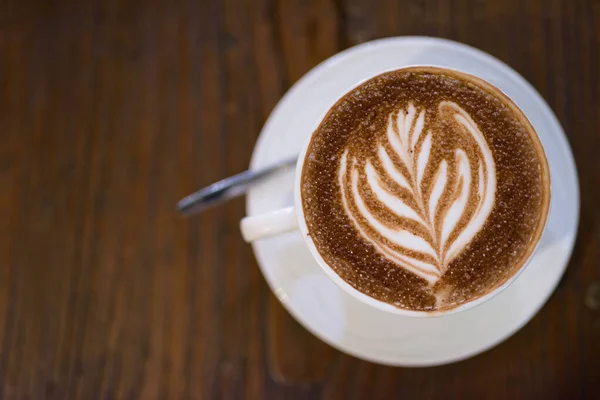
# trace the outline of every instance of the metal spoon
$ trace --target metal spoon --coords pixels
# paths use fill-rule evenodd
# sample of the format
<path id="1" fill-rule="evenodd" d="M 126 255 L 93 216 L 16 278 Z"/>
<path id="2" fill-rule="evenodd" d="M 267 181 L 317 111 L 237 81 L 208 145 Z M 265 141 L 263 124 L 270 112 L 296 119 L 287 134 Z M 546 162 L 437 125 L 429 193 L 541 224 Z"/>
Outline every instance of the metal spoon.
<path id="1" fill-rule="evenodd" d="M 211 207 L 220 204 L 243 194 L 255 183 L 270 175 L 274 172 L 289 166 L 295 164 L 297 160 L 297 155 L 291 158 L 286 159 L 264 168 L 256 170 L 248 170 L 233 176 L 229 177 L 197 191 L 187 196 L 178 202 L 177 207 L 180 213 L 184 215 L 190 215 L 202 212 Z"/>

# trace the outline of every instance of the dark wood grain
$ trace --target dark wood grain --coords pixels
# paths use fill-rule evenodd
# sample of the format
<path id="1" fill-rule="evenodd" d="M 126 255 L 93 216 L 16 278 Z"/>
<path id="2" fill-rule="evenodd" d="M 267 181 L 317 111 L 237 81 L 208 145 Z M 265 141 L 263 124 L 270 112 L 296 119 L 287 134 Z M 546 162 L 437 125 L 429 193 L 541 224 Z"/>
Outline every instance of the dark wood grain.
<path id="1" fill-rule="evenodd" d="M 2 0 L 0 8 L 0 399 L 122 398 L 404 398 L 596 398 L 600 392 L 600 129 L 600 2 L 592 0 L 428 1 L 307 0 L 207 1 L 34 1 Z M 177 199 L 195 189 L 246 168 L 261 125 L 285 90 L 315 65 L 344 48 L 375 38 L 397 35 L 428 35 L 450 38 L 481 48 L 511 65 L 536 87 L 553 108 L 568 134 L 580 172 L 582 218 L 577 245 L 566 275 L 547 305 L 529 324 L 503 344 L 472 359 L 447 366 L 422 369 L 388 368 L 345 356 L 313 337 L 288 315 L 265 285 L 249 246 L 242 242 L 237 225 L 245 210 L 241 199 L 197 217 L 183 220 L 173 211 Z"/>

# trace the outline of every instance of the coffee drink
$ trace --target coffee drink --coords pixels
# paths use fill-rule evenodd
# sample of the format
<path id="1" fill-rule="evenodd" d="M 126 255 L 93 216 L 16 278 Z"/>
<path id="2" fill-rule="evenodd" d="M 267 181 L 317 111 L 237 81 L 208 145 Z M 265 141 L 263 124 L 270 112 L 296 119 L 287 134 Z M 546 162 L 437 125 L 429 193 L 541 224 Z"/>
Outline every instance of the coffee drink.
<path id="1" fill-rule="evenodd" d="M 345 95 L 330 110 L 313 135 L 306 154 L 301 179 L 301 198 L 309 234 L 321 256 L 338 275 L 360 292 L 403 309 L 422 311 L 448 310 L 480 297 L 499 287 L 523 267 L 539 240 L 547 217 L 550 198 L 549 168 L 539 138 L 524 114 L 499 90 L 478 78 L 459 72 L 435 67 L 412 67 L 382 74 L 362 84 Z"/>

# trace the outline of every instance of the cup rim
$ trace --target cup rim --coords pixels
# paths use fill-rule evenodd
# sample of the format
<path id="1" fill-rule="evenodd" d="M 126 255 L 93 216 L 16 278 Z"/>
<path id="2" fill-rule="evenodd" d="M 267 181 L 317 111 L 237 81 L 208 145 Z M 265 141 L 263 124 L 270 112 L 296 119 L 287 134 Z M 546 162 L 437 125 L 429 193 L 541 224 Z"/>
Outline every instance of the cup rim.
<path id="1" fill-rule="evenodd" d="M 362 303 L 384 312 L 397 315 L 421 318 L 441 317 L 466 311 L 476 307 L 488 301 L 499 294 L 511 285 L 521 274 L 526 268 L 535 254 L 546 230 L 550 212 L 551 202 L 551 180 L 549 167 L 545 150 L 537 132 L 527 116 L 505 92 L 481 77 L 453 68 L 437 65 L 416 64 L 383 70 L 372 76 L 362 79 L 342 93 L 317 122 L 314 129 L 304 143 L 296 164 L 294 183 L 294 206 L 300 232 L 312 255 L 326 275 L 339 287 L 349 295 Z M 535 245 L 530 248 L 528 256 L 523 260 L 521 266 L 514 271 L 511 276 L 500 285 L 484 294 L 450 309 L 429 311 L 410 310 L 397 307 L 363 293 L 348 283 L 337 274 L 322 257 L 309 233 L 304 213 L 301 195 L 301 179 L 306 153 L 316 131 L 333 106 L 348 93 L 368 81 L 380 75 L 394 71 L 406 70 L 414 68 L 423 68 L 446 71 L 452 73 L 466 76 L 485 86 L 489 86 L 497 91 L 511 107 L 513 112 L 520 116 L 523 123 L 527 125 L 530 132 L 534 133 L 533 137 L 534 144 L 540 151 L 544 178 L 547 182 L 547 195 L 546 203 L 542 205 L 543 209 L 543 222 L 538 225 L 534 233 Z"/>

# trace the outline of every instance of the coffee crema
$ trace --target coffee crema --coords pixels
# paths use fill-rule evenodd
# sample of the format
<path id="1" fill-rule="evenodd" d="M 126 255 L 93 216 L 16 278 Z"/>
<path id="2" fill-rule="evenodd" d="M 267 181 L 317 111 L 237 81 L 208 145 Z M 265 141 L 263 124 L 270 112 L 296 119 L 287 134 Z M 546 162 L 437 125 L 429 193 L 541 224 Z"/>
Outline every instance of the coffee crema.
<path id="1" fill-rule="evenodd" d="M 314 134 L 308 148 L 301 178 L 301 198 L 309 233 L 319 253 L 341 278 L 363 293 L 401 308 L 422 311 L 447 310 L 482 296 L 500 286 L 520 269 L 529 257 L 541 235 L 546 218 L 550 199 L 548 164 L 536 133 L 521 111 L 500 91 L 478 78 L 455 71 L 431 67 L 413 67 L 382 74 L 362 84 L 344 96 L 332 107 Z"/>

